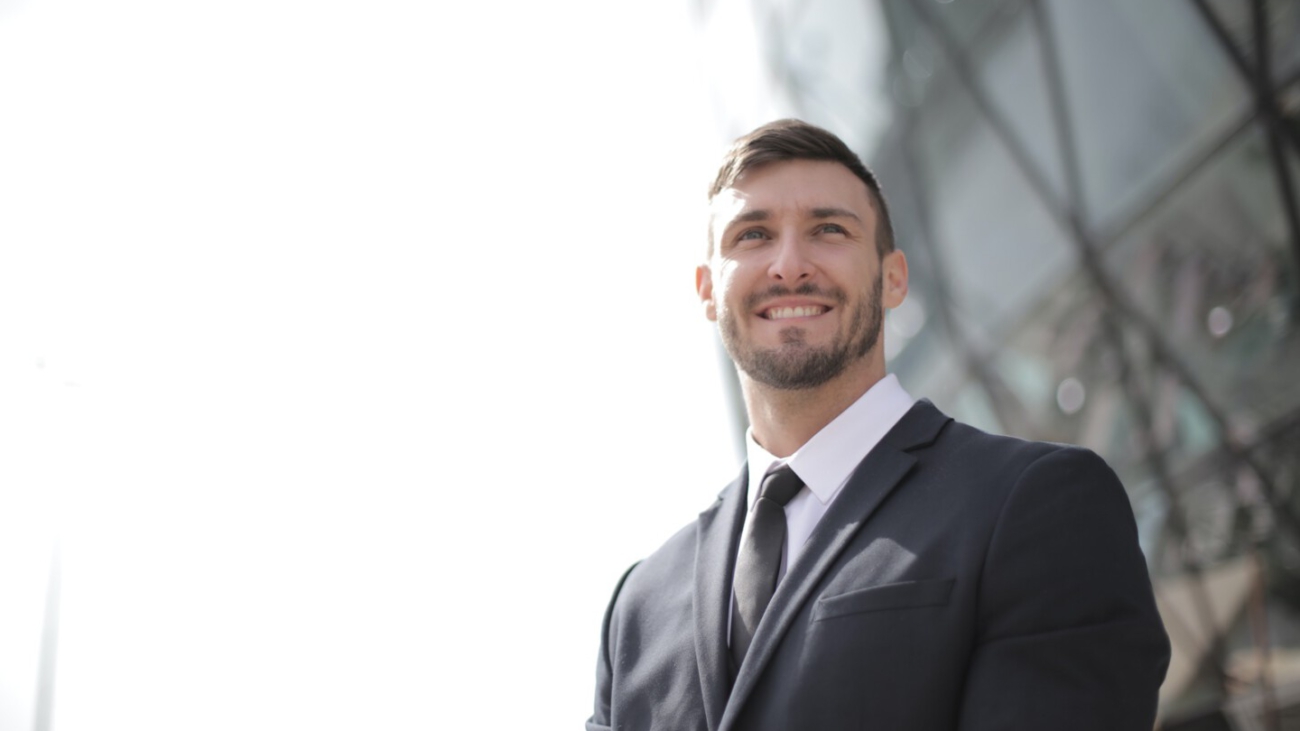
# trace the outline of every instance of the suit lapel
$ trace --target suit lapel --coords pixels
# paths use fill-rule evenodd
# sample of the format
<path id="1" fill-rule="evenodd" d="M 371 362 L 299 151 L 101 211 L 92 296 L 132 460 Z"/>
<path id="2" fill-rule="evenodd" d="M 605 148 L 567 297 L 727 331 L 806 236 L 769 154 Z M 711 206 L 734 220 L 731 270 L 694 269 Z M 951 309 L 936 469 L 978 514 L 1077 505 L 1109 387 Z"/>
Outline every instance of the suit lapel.
<path id="1" fill-rule="evenodd" d="M 727 487 L 713 506 L 701 514 L 698 521 L 694 595 L 695 645 L 708 728 L 715 731 L 721 722 L 729 691 L 730 679 L 728 645 L 728 620 L 730 608 L 732 569 L 746 510 L 747 469 L 743 469 L 739 478 Z"/>
<path id="2" fill-rule="evenodd" d="M 800 555 L 778 587 L 755 632 L 752 644 L 738 675 L 722 719 L 721 730 L 731 726 L 791 624 L 827 572 L 847 547 L 863 525 L 917 463 L 917 458 L 907 451 L 932 442 L 949 418 L 940 412 L 927 400 L 919 401 L 861 462 L 814 530 Z"/>

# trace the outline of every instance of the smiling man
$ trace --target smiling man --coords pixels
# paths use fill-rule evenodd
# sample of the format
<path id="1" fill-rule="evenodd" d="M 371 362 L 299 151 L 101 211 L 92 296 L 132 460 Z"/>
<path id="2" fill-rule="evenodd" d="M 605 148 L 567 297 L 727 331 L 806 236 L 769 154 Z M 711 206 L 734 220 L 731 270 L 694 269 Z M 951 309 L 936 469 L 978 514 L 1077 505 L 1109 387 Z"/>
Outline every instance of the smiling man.
<path id="1" fill-rule="evenodd" d="M 1150 731 L 1169 654 L 1126 495 L 1106 463 L 1088 450 L 990 435 L 948 418 L 927 400 L 915 401 L 884 368 L 883 311 L 901 304 L 907 293 L 909 267 L 895 246 L 887 209 L 875 177 L 837 137 L 808 123 L 786 120 L 763 126 L 734 143 L 712 187 L 708 258 L 696 271 L 697 292 L 737 368 L 750 422 L 746 468 L 702 515 L 625 575 L 611 600 L 602 630 L 595 709 L 586 729 L 707 731 L 855 729 L 907 730 L 1086 729 Z"/>

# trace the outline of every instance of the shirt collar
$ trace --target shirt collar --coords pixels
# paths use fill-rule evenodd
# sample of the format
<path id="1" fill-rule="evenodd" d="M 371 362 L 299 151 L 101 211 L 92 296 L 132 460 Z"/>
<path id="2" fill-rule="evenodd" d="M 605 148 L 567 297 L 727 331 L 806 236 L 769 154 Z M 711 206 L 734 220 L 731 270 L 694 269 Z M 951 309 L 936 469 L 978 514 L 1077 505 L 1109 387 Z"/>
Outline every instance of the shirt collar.
<path id="1" fill-rule="evenodd" d="M 787 459 L 778 459 L 756 442 L 750 428 L 746 433 L 746 444 L 749 469 L 747 501 L 751 507 L 756 499 L 764 476 L 776 465 L 788 463 L 820 503 L 827 504 L 834 498 L 857 466 L 884 436 L 907 412 L 916 401 L 902 388 L 895 375 L 889 374 L 875 384 Z"/>

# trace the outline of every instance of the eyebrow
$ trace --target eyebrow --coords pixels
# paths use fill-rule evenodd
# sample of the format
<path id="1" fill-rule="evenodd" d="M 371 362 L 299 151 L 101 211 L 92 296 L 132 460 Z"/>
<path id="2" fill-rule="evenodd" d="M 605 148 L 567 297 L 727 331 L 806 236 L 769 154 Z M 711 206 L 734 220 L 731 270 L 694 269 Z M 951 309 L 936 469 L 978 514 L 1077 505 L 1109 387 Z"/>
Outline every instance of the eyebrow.
<path id="1" fill-rule="evenodd" d="M 745 212 L 738 215 L 730 221 L 731 224 L 753 222 L 766 220 L 770 218 L 771 214 L 765 210 L 759 209 Z"/>
<path id="2" fill-rule="evenodd" d="M 862 220 L 857 214 L 847 209 L 832 207 L 812 208 L 811 215 L 815 218 L 829 218 L 846 217 L 854 220 L 861 224 Z"/>
<path id="3" fill-rule="evenodd" d="M 859 223 L 863 221 L 857 214 L 850 210 L 837 207 L 818 207 L 810 210 L 811 217 L 820 219 L 844 217 L 853 219 Z M 731 220 L 730 224 L 747 223 L 767 220 L 771 218 L 771 213 L 763 208 L 742 213 Z"/>

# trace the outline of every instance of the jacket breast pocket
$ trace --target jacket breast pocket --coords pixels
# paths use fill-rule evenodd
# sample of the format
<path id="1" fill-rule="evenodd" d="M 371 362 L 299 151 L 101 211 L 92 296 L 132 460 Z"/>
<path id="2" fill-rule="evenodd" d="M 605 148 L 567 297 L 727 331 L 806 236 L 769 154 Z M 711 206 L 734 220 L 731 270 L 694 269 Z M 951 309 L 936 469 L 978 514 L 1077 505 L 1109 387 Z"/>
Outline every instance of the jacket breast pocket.
<path id="1" fill-rule="evenodd" d="M 886 610 L 944 605 L 948 602 L 955 582 L 954 578 L 903 582 L 867 587 L 831 597 L 823 597 L 817 601 L 812 614 L 812 622 L 854 614 Z"/>

